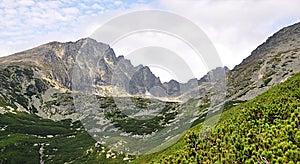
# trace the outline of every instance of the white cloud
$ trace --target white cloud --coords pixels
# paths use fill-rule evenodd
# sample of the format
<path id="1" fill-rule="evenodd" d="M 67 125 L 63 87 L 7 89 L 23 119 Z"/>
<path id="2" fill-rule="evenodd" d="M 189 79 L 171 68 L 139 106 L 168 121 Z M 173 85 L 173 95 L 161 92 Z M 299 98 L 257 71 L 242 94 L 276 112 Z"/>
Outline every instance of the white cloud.
<path id="1" fill-rule="evenodd" d="M 264 42 L 269 36 L 281 28 L 297 21 L 299 21 L 300 13 L 298 6 L 300 6 L 300 1 L 292 0 L 288 3 L 278 0 L 263 0 L 259 1 L 255 0 L 240 1 L 230 0 L 225 0 L 221 1 L 217 0 L 187 1 L 175 0 L 160 0 L 160 4 L 167 10 L 184 16 L 194 22 L 205 31 L 208 36 L 212 41 L 217 49 L 224 64 L 231 68 L 242 61 L 246 57 L 260 44 Z"/>
<path id="2" fill-rule="evenodd" d="M 87 37 L 84 29 L 90 25 L 82 24 L 83 20 L 94 15 L 94 16 L 109 8 L 106 6 L 112 7 L 116 6 L 113 1 L 101 0 L 103 1 L 95 0 L 83 1 L 78 5 L 78 1 L 66 0 L 43 1 L 31 0 L 4 0 L 0 2 L 0 42 L 2 43 L 0 49 L 0 56 L 6 55 L 27 49 L 53 40 L 64 41 L 70 41 L 66 39 L 74 40 L 83 37 Z"/>
<path id="3" fill-rule="evenodd" d="M 118 6 L 124 3 L 121 1 L 115 1 L 114 4 Z"/>
<path id="4" fill-rule="evenodd" d="M 75 15 L 79 13 L 79 10 L 77 8 L 73 7 L 68 7 L 70 8 L 63 8 L 62 10 L 64 14 L 69 15 Z"/>
<path id="5" fill-rule="evenodd" d="M 99 20 L 101 19 L 100 23 L 108 19 L 103 19 L 101 16 L 102 13 L 108 12 L 112 15 L 122 13 L 127 3 L 123 3 L 122 1 L 106 0 L 93 0 L 81 1 L 78 5 L 78 1 L 72 0 L 58 0 L 48 1 L 26 0 L 4 0 L 0 2 L 0 40 L 2 44 L 0 48 L 0 56 L 24 50 L 52 40 L 64 41 L 68 41 L 67 39 L 75 40 L 84 37 L 88 37 L 92 30 L 96 29 L 96 27 L 100 25 Z M 18 44 L 22 40 L 22 44 Z"/>
<path id="6" fill-rule="evenodd" d="M 103 10 L 105 8 L 103 7 L 98 4 L 95 4 L 91 6 L 93 7 L 91 8 Z"/>
<path id="7" fill-rule="evenodd" d="M 20 5 L 25 6 L 30 6 L 34 4 L 35 2 L 32 0 L 20 0 L 19 3 Z"/>

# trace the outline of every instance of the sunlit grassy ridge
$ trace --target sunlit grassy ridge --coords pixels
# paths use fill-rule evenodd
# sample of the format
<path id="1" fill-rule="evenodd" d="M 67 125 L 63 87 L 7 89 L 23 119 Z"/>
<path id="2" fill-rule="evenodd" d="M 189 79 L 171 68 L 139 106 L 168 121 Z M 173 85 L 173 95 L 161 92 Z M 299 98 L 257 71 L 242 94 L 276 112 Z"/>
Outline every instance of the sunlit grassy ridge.
<path id="1" fill-rule="evenodd" d="M 137 163 L 215 163 L 299 163 L 300 159 L 300 127 L 299 123 L 300 111 L 300 73 L 287 80 L 287 81 L 272 88 L 266 92 L 252 100 L 232 108 L 224 112 L 218 125 L 213 130 L 201 130 L 201 124 L 197 125 L 186 134 L 185 137 L 172 147 L 160 153 L 149 155 L 136 160 Z"/>

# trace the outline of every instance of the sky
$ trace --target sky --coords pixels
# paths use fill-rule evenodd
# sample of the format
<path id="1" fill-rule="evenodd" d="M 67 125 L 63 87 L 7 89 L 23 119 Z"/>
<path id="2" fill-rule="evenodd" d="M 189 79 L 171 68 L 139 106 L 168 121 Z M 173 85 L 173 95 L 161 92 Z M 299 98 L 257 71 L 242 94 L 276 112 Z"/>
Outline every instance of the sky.
<path id="1" fill-rule="evenodd" d="M 156 0 L 152 1 L 146 0 L 84 0 L 80 1 L 70 0 L 53 0 L 49 1 L 29 0 L 0 0 L 0 56 L 4 56 L 28 49 L 52 41 L 58 41 L 62 42 L 75 41 L 81 38 L 89 37 L 97 29 L 107 21 L 118 16 L 135 11 L 150 10 L 150 9 L 166 11 L 179 15 L 191 21 L 201 28 L 212 42 L 216 49 L 221 59 L 223 65 L 227 66 L 231 69 L 245 58 L 250 55 L 253 50 L 275 32 L 282 28 L 300 21 L 300 0 L 289 0 L 288 2 L 280 0 Z M 140 42 L 147 42 L 147 45 L 157 43 L 162 44 L 162 40 L 180 47 L 185 45 L 179 46 L 178 40 L 152 33 L 145 33 L 129 37 L 112 47 L 115 51 L 117 55 L 126 55 L 136 51 Z M 169 72 L 161 67 L 152 67 L 153 72 L 162 77 L 161 81 L 166 81 L 173 77 L 174 72 Z M 195 77 L 200 78 L 207 70 L 201 68 L 193 68 Z M 187 58 L 187 62 L 191 65 L 196 65 L 197 60 Z M 188 50 L 185 52 L 180 52 L 183 48 L 175 49 L 168 48 L 174 52 L 187 54 Z"/>

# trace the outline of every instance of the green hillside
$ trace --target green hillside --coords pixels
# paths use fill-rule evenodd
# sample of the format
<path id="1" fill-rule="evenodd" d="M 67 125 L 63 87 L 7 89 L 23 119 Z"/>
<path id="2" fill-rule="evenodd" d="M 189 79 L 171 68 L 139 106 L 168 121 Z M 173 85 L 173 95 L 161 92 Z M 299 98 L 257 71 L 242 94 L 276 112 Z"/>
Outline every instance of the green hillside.
<path id="1" fill-rule="evenodd" d="M 66 163 L 64 162 L 74 163 L 123 163 L 127 161 L 123 161 L 124 156 L 117 155 L 115 159 L 107 158 L 105 157 L 109 150 L 101 145 L 96 143 L 96 142 L 84 129 L 79 121 L 71 123 L 71 120 L 67 120 L 56 122 L 47 119 L 43 119 L 32 114 L 19 112 L 14 114 L 12 113 L 0 114 L 0 164 L 11 163 L 27 163 L 34 164 L 43 161 L 46 163 Z M 43 151 L 40 151 L 42 147 Z"/>
<path id="2" fill-rule="evenodd" d="M 183 138 L 174 145 L 162 152 L 142 156 L 132 162 L 135 163 L 297 163 L 300 159 L 300 127 L 299 123 L 300 109 L 300 73 L 278 85 L 252 100 L 231 108 L 230 107 L 241 101 L 230 101 L 224 104 L 226 110 L 222 113 L 220 121 L 215 129 L 202 131 L 203 123 L 198 124 L 192 127 Z M 62 163 L 66 162 L 85 163 L 122 163 L 127 162 L 122 159 L 126 156 L 118 154 L 115 159 L 105 157 L 109 150 L 96 143 L 88 134 L 79 122 L 72 122 L 68 120 L 57 122 L 50 120 L 41 118 L 31 114 L 18 112 L 14 114 L 9 112 L 4 114 L 0 114 L 0 163 L 39 163 L 41 159 L 46 163 Z M 0 106 L 6 106 L 7 102 L 0 98 Z M 217 116 L 213 116 L 208 122 Z M 43 146 L 43 152 L 39 153 Z"/>
<path id="3" fill-rule="evenodd" d="M 178 143 L 162 152 L 146 156 L 142 156 L 135 161 L 135 163 L 300 163 L 300 127 L 299 123 L 300 111 L 300 72 L 285 82 L 273 87 L 264 93 L 252 100 L 227 110 L 222 113 L 220 122 L 214 129 L 210 130 L 201 131 L 202 124 L 199 124 L 191 129 Z"/>

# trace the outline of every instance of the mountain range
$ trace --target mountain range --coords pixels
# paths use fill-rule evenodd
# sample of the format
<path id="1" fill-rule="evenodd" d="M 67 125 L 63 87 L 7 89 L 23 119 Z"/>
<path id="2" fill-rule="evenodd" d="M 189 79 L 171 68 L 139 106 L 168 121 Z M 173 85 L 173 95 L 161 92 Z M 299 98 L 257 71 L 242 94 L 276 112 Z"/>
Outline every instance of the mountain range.
<path id="1" fill-rule="evenodd" d="M 213 69 L 200 79 L 192 79 L 183 84 L 173 80 L 163 83 L 151 71 L 147 66 L 140 65 L 135 67 L 123 56 L 116 56 L 112 48 L 108 45 L 89 38 L 81 39 L 75 42 L 51 42 L 35 48 L 0 58 L 0 116 L 12 118 L 18 118 L 20 125 L 29 120 L 38 121 L 30 117 L 37 117 L 41 119 L 51 120 L 54 125 L 60 128 L 67 128 L 56 124 L 69 120 L 74 124 L 83 117 L 75 110 L 72 94 L 81 93 L 93 94 L 103 98 L 103 108 L 112 109 L 116 107 L 111 105 L 109 97 L 126 97 L 146 99 L 156 98 L 155 102 L 146 102 L 148 106 L 168 101 L 174 110 L 178 108 L 176 102 L 185 102 L 184 106 L 190 103 L 191 98 L 199 102 L 197 106 L 206 108 L 199 112 L 199 119 L 208 112 L 207 104 L 212 104 L 210 97 L 219 91 L 214 88 L 221 85 L 225 88 L 226 95 L 222 98 L 223 102 L 219 102 L 227 109 L 226 102 L 236 102 L 235 105 L 252 99 L 276 85 L 285 81 L 300 71 L 300 22 L 286 27 L 277 32 L 254 50 L 249 56 L 231 70 L 226 67 Z M 43 156 L 41 160 L 53 162 L 60 157 L 57 152 L 55 158 Z M 1 152 L 9 151 L 12 145 L 3 146 L 0 145 Z M 7 161 L 12 158 L 8 155 L 0 157 L 0 163 Z M 13 128 L 4 135 L 11 135 L 15 133 L 22 133 Z M 10 122 L 3 121 L 0 128 L 4 129 Z M 46 133 L 32 134 L 28 131 L 28 134 L 47 137 Z M 21 117 L 16 115 L 26 113 L 31 116 Z M 77 135 L 77 132 L 70 130 L 68 125 L 67 130 Z M 79 160 L 71 157 L 63 160 Z M 85 131 L 83 127 L 78 125 L 79 130 Z M 157 124 L 156 130 L 164 125 Z M 119 126 L 127 133 L 126 127 Z M 34 126 L 26 122 L 26 126 Z M 44 146 L 39 145 L 39 151 Z M 226 84 L 221 83 L 224 78 Z M 58 137 L 66 134 L 62 132 Z M 110 154 L 107 149 L 106 154 Z M 165 121 L 173 120 L 171 118 Z"/>
<path id="2" fill-rule="evenodd" d="M 159 78 L 154 75 L 149 68 L 150 67 L 140 65 L 136 67 L 133 66 L 130 61 L 121 56 L 117 57 L 116 56 L 112 48 L 105 44 L 89 38 L 85 38 L 74 42 L 61 43 L 59 42 L 53 42 L 22 52 L 9 56 L 1 58 L 1 65 L 13 65 L 25 67 L 29 69 L 37 68 L 41 79 L 46 79 L 57 86 L 67 89 L 72 90 L 72 87 L 79 87 L 77 86 L 72 86 L 72 80 L 84 80 L 81 82 L 92 80 L 91 85 L 106 86 L 117 86 L 132 95 L 139 94 L 144 94 L 151 91 L 154 96 L 165 97 L 175 97 L 186 92 L 181 90 L 193 85 L 195 86 L 202 82 L 207 81 L 204 77 L 200 80 L 192 79 L 185 84 L 181 84 L 173 79 L 169 82 L 162 83 Z M 84 77 L 87 79 L 72 79 L 72 77 Z M 156 87 L 160 88 L 161 92 L 153 90 L 150 90 Z M 84 65 L 80 66 L 79 67 L 79 63 Z M 103 92 L 99 92 L 99 94 L 103 94 Z M 87 73 L 90 76 L 86 76 Z M 227 67 L 225 67 L 227 72 Z"/>

